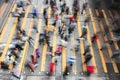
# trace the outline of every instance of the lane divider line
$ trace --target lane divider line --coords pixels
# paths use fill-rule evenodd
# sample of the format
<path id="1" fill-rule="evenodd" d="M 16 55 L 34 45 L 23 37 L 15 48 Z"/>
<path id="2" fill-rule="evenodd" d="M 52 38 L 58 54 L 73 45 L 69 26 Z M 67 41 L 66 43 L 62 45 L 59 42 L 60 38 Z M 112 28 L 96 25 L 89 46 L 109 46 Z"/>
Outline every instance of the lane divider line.
<path id="1" fill-rule="evenodd" d="M 77 71 L 76 68 L 77 70 L 76 65 L 76 60 L 75 60 L 72 70 L 75 75 L 77 72 Z M 72 42 L 74 46 L 73 47 L 75 48 L 76 47 L 74 39 L 74 33 L 73 31 L 72 38 Z M 73 52 L 72 57 L 73 55 L 76 59 L 76 54 L 74 53 L 76 53 L 74 49 L 73 50 Z"/>
<path id="2" fill-rule="evenodd" d="M 66 67 L 66 48 L 64 47 L 62 47 L 62 72 L 64 72 Z M 64 20 L 64 13 L 62 13 L 62 20 Z"/>

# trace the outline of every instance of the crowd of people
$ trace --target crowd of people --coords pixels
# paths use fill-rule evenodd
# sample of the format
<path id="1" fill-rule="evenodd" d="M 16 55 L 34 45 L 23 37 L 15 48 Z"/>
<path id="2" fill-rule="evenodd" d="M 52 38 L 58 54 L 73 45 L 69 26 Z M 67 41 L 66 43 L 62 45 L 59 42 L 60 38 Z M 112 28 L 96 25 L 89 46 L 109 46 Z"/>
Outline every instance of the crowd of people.
<path id="1" fill-rule="evenodd" d="M 49 50 L 47 53 L 51 58 L 51 60 L 49 64 L 49 70 L 47 74 L 49 75 L 53 75 L 55 70 L 54 70 L 56 65 L 58 64 L 56 58 L 54 62 L 53 63 L 52 58 L 54 58 L 57 56 L 61 56 L 62 54 L 62 49 L 67 47 L 68 45 L 69 39 L 70 39 L 72 34 L 77 28 L 77 22 L 78 14 L 80 10 L 79 7 L 78 0 L 74 0 L 73 3 L 73 5 L 71 11 L 69 5 L 68 7 L 65 0 L 59 0 L 58 4 L 56 1 L 57 0 L 50 0 L 50 3 L 49 0 L 45 0 L 45 5 L 48 5 L 48 7 L 45 7 L 43 11 L 43 18 L 45 25 L 44 30 L 43 28 L 43 33 L 40 33 L 38 31 L 37 26 L 35 21 L 34 19 L 33 31 L 34 29 L 36 33 L 39 33 L 39 39 L 39 45 L 43 45 L 47 44 Z M 27 42 L 28 42 L 31 47 L 34 48 L 34 38 L 33 40 L 32 36 L 28 36 L 25 30 L 20 27 L 18 27 L 17 31 L 16 36 L 14 39 L 14 40 L 9 47 L 9 53 L 7 53 L 7 55 L 5 59 L 1 64 L 1 67 L 8 70 L 10 62 L 14 64 L 12 65 L 16 65 L 17 63 L 17 58 L 20 58 L 21 56 L 19 54 L 22 49 L 23 51 L 23 47 L 26 41 Z M 87 45 L 86 47 L 85 45 L 84 53 L 83 53 L 85 61 L 84 61 L 83 65 L 86 64 L 86 65 L 88 76 L 92 73 L 94 72 L 93 64 L 93 66 L 90 66 L 89 63 L 93 56 L 90 53 L 90 49 L 91 45 Z M 40 58 L 41 55 L 38 47 L 36 50 L 35 48 L 35 55 L 31 55 L 30 57 L 31 61 L 26 62 L 25 67 L 29 68 L 29 69 L 32 73 L 38 65 L 38 63 L 37 59 Z M 21 22 L 22 20 L 21 18 L 25 11 L 24 4 L 21 0 L 17 4 L 17 8 L 14 15 L 15 16 L 18 18 L 18 24 L 22 23 Z M 80 28 L 82 28 L 82 34 L 76 41 L 80 42 L 80 40 L 82 40 L 87 41 L 86 37 L 88 33 L 87 26 L 85 25 L 89 22 L 90 18 L 89 16 L 84 19 L 84 25 Z M 71 56 L 67 60 L 68 65 L 66 66 L 64 71 L 63 73 L 63 77 L 65 77 L 70 74 L 76 58 Z M 58 44 L 54 53 L 53 51 L 53 46 L 50 45 L 51 41 L 50 42 L 51 34 L 52 33 L 54 33 L 57 29 L 57 33 L 60 38 L 59 45 Z M 39 18 L 37 8 L 34 6 L 32 10 L 32 19 Z M 96 32 L 91 38 L 91 42 L 94 43 L 95 43 L 96 40 L 99 40 L 99 36 Z M 83 14 L 87 7 L 87 2 L 85 2 L 82 7 L 81 14 Z M 114 58 L 119 55 L 120 55 L 120 51 L 116 51 L 113 55 L 112 58 Z M 109 44 L 105 45 L 105 43 L 100 50 L 102 50 L 110 46 Z M 31 0 L 27 0 L 27 4 L 29 5 L 31 4 Z M 76 46 L 74 51 L 78 51 L 78 47 L 80 46 Z M 47 20 L 52 19 L 53 19 L 53 22 L 51 23 Z M 51 14 L 48 14 L 49 8 L 51 9 Z M 49 18 L 48 15 L 51 15 Z M 68 16 L 63 16 L 66 15 Z M 20 26 L 22 25 L 18 25 Z"/>

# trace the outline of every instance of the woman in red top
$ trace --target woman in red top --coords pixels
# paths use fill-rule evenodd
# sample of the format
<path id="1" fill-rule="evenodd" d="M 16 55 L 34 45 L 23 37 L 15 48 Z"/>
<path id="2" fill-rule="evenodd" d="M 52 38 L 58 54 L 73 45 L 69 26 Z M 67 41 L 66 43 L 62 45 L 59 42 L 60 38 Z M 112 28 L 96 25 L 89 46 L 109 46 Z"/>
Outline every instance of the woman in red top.
<path id="1" fill-rule="evenodd" d="M 33 55 L 31 55 L 31 59 L 33 64 L 36 64 L 37 62 L 36 57 Z"/>
<path id="2" fill-rule="evenodd" d="M 51 62 L 49 65 L 49 75 L 52 75 L 54 71 L 55 65 L 55 63 Z"/>
<path id="3" fill-rule="evenodd" d="M 70 23 L 73 22 L 74 22 L 74 16 L 70 16 L 69 19 Z"/>

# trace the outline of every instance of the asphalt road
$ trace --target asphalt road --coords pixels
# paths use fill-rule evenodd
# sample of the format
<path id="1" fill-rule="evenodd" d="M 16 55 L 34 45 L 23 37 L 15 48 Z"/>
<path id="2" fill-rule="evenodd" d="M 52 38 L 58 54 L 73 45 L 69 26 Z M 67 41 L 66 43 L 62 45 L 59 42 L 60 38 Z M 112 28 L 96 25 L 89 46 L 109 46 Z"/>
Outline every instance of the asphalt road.
<path id="1" fill-rule="evenodd" d="M 67 78 L 66 80 L 77 80 L 81 78 L 81 79 L 86 80 L 106 80 L 107 76 L 108 77 L 110 77 L 110 79 L 111 80 L 119 80 L 119 76 L 117 71 L 118 70 L 114 69 L 114 60 L 111 59 L 111 56 L 116 48 L 115 47 L 113 43 L 111 47 L 111 52 L 108 50 L 101 51 L 99 50 L 102 44 L 104 44 L 104 38 L 103 33 L 101 29 L 101 24 L 103 24 L 103 28 L 105 28 L 107 23 L 106 24 L 105 18 L 102 18 L 100 22 L 99 22 L 95 19 L 92 20 L 91 16 L 94 17 L 97 15 L 94 8 L 92 6 L 89 0 L 88 5 L 88 6 L 84 14 L 81 14 L 82 6 L 85 1 L 84 0 L 80 0 L 79 2 L 79 6 L 80 10 L 77 23 L 77 26 L 69 39 L 68 43 L 66 48 L 63 49 L 62 54 L 61 56 L 58 56 L 54 58 L 57 59 L 58 62 L 56 66 L 55 72 L 51 78 L 47 77 L 46 74 L 49 70 L 49 64 L 51 61 L 51 59 L 49 55 L 45 53 L 49 52 L 49 48 L 45 45 L 38 45 L 38 48 L 40 52 L 40 58 L 37 59 L 38 66 L 37 67 L 33 73 L 31 73 L 29 69 L 25 67 L 25 63 L 28 61 L 30 61 L 30 57 L 33 53 L 34 55 L 34 51 L 37 46 L 36 46 L 38 38 L 38 33 L 32 31 L 31 27 L 33 26 L 33 20 L 31 14 L 33 7 L 36 6 L 39 14 L 39 18 L 33 19 L 35 20 L 37 25 L 38 25 L 39 33 L 43 33 L 45 26 L 42 14 L 42 11 L 43 7 L 46 7 L 46 5 L 44 5 L 44 0 L 38 1 L 40 0 L 32 0 L 32 1 L 31 5 L 25 7 L 26 10 L 25 15 L 28 15 L 22 18 L 22 22 L 21 23 L 23 28 L 26 32 L 28 35 L 32 36 L 34 40 L 33 39 L 34 44 L 34 48 L 30 46 L 27 42 L 25 43 L 24 50 L 19 53 L 19 56 L 21 56 L 17 61 L 17 66 L 14 67 L 13 70 L 22 70 L 22 79 L 20 80 L 32 80 L 33 78 L 37 80 L 45 79 L 46 80 L 62 80 L 63 78 L 62 76 L 65 65 L 68 65 L 67 61 L 69 57 L 74 56 L 76 59 L 71 71 L 71 73 Z M 16 21 L 16 17 L 10 16 L 9 16 L 7 21 L 5 27 L 7 27 L 5 33 L 2 38 L 0 36 L 0 43 L 6 43 L 11 38 L 12 40 L 9 42 L 13 42 L 14 37 L 16 36 L 16 27 L 14 33 L 12 33 L 13 27 L 16 26 L 17 26 Z M 90 52 L 88 53 L 91 53 L 93 57 L 89 63 L 89 65 L 91 65 L 95 66 L 95 73 L 93 74 L 89 77 L 85 77 L 83 73 L 83 76 L 82 73 L 84 70 L 86 66 L 83 64 L 84 60 L 83 54 L 84 50 L 88 44 L 89 43 L 90 45 Z M 70 50 L 77 44 L 78 44 L 76 40 L 81 35 L 82 31 L 82 29 L 81 29 L 84 24 L 84 22 L 85 16 L 86 16 L 90 17 L 90 21 L 89 21 L 87 26 L 88 32 L 88 34 L 85 40 L 80 41 L 79 45 L 79 51 L 77 52 L 73 51 L 75 50 Z M 59 41 L 61 40 L 59 35 L 58 34 L 58 29 L 55 30 L 57 31 L 52 32 L 50 36 L 50 45 L 54 47 L 54 52 L 56 48 L 61 42 Z M 96 31 L 100 32 L 99 37 L 100 40 L 98 42 L 92 43 L 91 42 L 91 38 Z M 71 12 L 72 12 L 72 8 L 73 0 L 64 0 L 66 1 L 66 5 L 69 7 Z M 50 11 L 48 7 L 48 15 L 50 18 L 48 20 L 50 24 L 52 23 L 53 19 L 53 17 L 50 17 L 51 11 Z M 105 67 L 106 64 L 107 72 L 106 74 L 104 67 Z M 1 73 L 4 73 L 8 71 L 1 70 Z M 104 9 L 106 10 L 102 9 L 107 13 L 108 13 L 108 10 Z M 90 12 L 90 8 L 92 10 L 92 14 Z M 12 39 L 10 36 L 10 35 L 13 35 Z M 60 0 L 57 0 L 57 4 L 59 1 Z M 109 32 L 108 35 L 111 35 Z M 57 22 L 57 26 L 59 25 Z M 109 16 L 109 14 L 106 15 Z M 117 75 L 118 77 L 115 76 Z M 114 76 L 112 77 L 109 76 Z"/>

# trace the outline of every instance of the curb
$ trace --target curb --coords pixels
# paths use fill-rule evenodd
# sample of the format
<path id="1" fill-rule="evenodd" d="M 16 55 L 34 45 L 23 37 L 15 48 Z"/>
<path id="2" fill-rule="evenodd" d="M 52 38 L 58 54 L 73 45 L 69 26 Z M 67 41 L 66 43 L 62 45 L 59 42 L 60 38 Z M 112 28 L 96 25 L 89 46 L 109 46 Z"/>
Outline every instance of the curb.
<path id="1" fill-rule="evenodd" d="M 10 3 L 7 7 L 6 11 L 5 11 L 0 23 L 1 27 L 0 25 L 0 36 L 1 34 L 3 29 L 5 25 L 7 20 L 8 20 L 8 16 L 10 15 L 10 11 L 12 10 L 13 6 L 14 5 L 16 1 L 14 0 L 12 2 L 8 2 Z M 9 9 L 9 7 L 10 7 L 10 8 Z"/>

